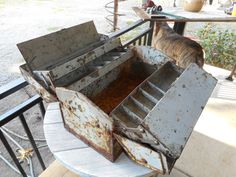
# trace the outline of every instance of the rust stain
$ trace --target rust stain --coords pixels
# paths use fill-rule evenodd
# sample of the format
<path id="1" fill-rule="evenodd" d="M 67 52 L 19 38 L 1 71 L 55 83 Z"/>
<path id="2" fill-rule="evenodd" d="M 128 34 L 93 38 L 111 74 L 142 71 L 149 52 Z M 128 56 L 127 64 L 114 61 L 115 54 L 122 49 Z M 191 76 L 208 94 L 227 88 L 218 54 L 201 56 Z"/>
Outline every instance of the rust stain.
<path id="1" fill-rule="evenodd" d="M 141 74 L 137 75 L 131 71 L 124 70 L 126 71 L 122 71 L 118 78 L 110 84 L 109 84 L 107 88 L 106 88 L 101 92 L 95 96 L 91 98 L 90 99 L 105 112 L 108 114 L 126 98 L 140 83 L 146 79 L 146 76 Z"/>
<path id="2" fill-rule="evenodd" d="M 69 105 L 67 103 L 61 102 L 62 108 L 62 109 L 67 110 L 69 111 L 67 111 L 68 115 L 69 116 L 71 117 L 77 114 L 74 112 L 76 112 L 76 108 Z"/>
<path id="3" fill-rule="evenodd" d="M 79 81 L 84 82 L 85 80 L 85 78 L 83 78 Z"/>
<path id="4" fill-rule="evenodd" d="M 148 163 L 146 159 L 142 158 L 141 157 L 140 163 L 147 164 Z"/>
<path id="5" fill-rule="evenodd" d="M 95 52 L 93 51 L 89 51 L 91 52 L 88 52 L 86 56 L 89 57 L 95 54 Z"/>
<path id="6" fill-rule="evenodd" d="M 61 107 L 66 111 L 68 115 L 64 118 L 64 116 L 62 113 L 63 117 L 63 121 L 65 118 L 64 125 L 67 130 L 68 130 L 84 142 L 100 153 L 104 156 L 109 160 L 113 162 L 119 155 L 120 154 L 122 150 L 118 143 L 113 139 L 112 130 L 108 129 L 106 125 L 100 124 L 98 118 L 89 117 L 89 118 L 84 117 L 86 118 L 85 119 L 95 120 L 93 121 L 85 122 L 85 123 L 77 125 L 74 121 L 72 121 L 73 117 L 77 118 L 79 116 L 75 114 L 74 115 L 73 111 L 73 107 L 68 107 L 68 104 L 62 103 L 61 102 Z M 98 139 L 100 143 L 93 142 L 89 137 L 88 131 L 87 130 L 91 131 L 94 136 L 93 138 Z M 83 133 L 85 134 L 76 133 L 75 129 L 79 128 L 80 130 L 84 130 Z M 74 128 L 72 128 L 65 122 L 71 123 Z"/>
<path id="7" fill-rule="evenodd" d="M 93 79 L 94 78 L 99 77 L 99 73 L 100 72 L 96 71 L 94 72 L 90 75 Z"/>
<path id="8" fill-rule="evenodd" d="M 143 135 L 139 133 L 135 132 L 133 133 L 138 137 L 142 139 L 143 137 Z"/>
<path id="9" fill-rule="evenodd" d="M 98 119 L 95 120 L 95 119 L 91 117 L 90 119 L 94 119 L 94 121 L 90 121 L 85 123 L 84 126 L 85 129 L 89 129 L 93 131 L 99 139 L 100 138 L 102 137 L 103 141 L 103 143 L 99 145 L 101 146 L 99 147 L 103 147 L 105 151 L 111 151 L 110 143 L 109 142 L 112 136 L 112 132 L 106 127 L 100 123 Z"/>
<path id="10" fill-rule="evenodd" d="M 79 105 L 78 106 L 78 110 L 79 108 L 80 112 L 85 112 L 85 108 L 83 106 Z"/>
<path id="11" fill-rule="evenodd" d="M 123 142 L 127 141 L 127 140 L 115 135 L 116 138 L 121 145 L 122 143 L 122 146 L 125 150 L 126 152 L 132 160 L 133 160 L 137 163 L 142 165 L 146 167 L 159 173 L 164 175 L 165 171 L 164 171 L 160 169 L 158 169 L 154 167 L 149 164 L 148 164 L 147 160 L 143 158 L 139 159 L 136 158 L 124 144 Z"/>
<path id="12" fill-rule="evenodd" d="M 113 153 L 114 151 L 113 152 L 112 147 L 111 145 L 110 151 L 107 151 L 95 144 L 89 140 L 85 137 L 81 135 L 78 134 L 66 124 L 64 125 L 66 129 L 77 137 L 89 146 L 93 148 L 95 150 L 100 153 L 106 158 L 112 162 L 114 162 L 118 157 L 120 153 Z M 114 143 L 112 142 L 112 138 L 110 138 L 109 141 L 110 144 Z"/>

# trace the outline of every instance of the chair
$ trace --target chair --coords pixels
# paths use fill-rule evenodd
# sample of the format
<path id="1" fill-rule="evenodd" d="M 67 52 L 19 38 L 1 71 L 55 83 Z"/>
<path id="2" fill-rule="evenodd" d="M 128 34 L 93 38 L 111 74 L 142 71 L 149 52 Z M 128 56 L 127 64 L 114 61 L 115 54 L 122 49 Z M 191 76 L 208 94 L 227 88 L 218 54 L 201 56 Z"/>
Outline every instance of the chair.
<path id="1" fill-rule="evenodd" d="M 38 176 L 41 177 L 80 177 L 80 176 L 70 171 L 62 165 L 56 160 L 54 162 L 50 164 L 48 168 L 40 175 Z"/>

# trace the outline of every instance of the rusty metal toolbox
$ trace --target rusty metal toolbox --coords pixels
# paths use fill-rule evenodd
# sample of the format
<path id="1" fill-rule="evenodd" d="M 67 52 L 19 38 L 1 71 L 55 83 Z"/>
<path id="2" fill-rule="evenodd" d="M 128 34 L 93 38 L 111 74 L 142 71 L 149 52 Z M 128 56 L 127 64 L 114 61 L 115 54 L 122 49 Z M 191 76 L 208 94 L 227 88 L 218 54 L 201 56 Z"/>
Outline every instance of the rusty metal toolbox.
<path id="1" fill-rule="evenodd" d="M 216 84 L 216 80 L 194 63 L 184 70 L 175 65 L 170 58 L 159 51 L 150 47 L 138 46 L 124 50 L 118 38 L 110 39 L 104 35 L 98 34 L 92 21 L 83 24 L 18 44 L 20 50 L 26 61 L 20 68 L 24 77 L 46 101 L 52 101 L 59 100 L 64 124 L 67 130 L 71 132 L 111 161 L 115 160 L 124 149 L 131 158 L 138 163 L 163 174 L 169 173 L 173 167 L 175 162 L 179 157 L 210 95 Z"/>
<path id="2" fill-rule="evenodd" d="M 56 101 L 55 88 L 59 86 L 64 87 L 69 87 L 72 89 L 76 89 L 68 85 L 70 85 L 89 73 L 91 73 L 101 66 L 100 56 L 109 58 L 110 55 L 115 59 L 126 53 L 117 53 L 109 52 L 122 45 L 121 44 L 119 39 L 110 39 L 106 36 L 98 33 L 93 22 L 91 21 L 66 29 L 18 44 L 17 45 L 26 62 L 27 63 L 19 67 L 25 79 L 32 84 L 42 97 L 48 102 Z"/>
<path id="3" fill-rule="evenodd" d="M 195 125 L 216 84 L 216 80 L 212 76 L 201 69 L 195 64 L 191 64 L 188 68 L 183 71 L 172 63 L 168 62 L 156 71 L 137 87 L 121 102 L 119 106 L 114 109 L 111 113 L 111 115 L 114 119 L 116 137 L 118 141 L 133 160 L 139 163 L 163 174 L 171 171 L 175 162 L 180 156 Z"/>

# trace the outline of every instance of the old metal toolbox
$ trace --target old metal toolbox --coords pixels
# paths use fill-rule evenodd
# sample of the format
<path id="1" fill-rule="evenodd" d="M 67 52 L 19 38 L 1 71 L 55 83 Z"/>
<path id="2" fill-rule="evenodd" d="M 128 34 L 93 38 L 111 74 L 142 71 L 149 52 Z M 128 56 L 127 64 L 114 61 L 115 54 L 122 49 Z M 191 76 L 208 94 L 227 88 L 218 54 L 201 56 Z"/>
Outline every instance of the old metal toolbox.
<path id="1" fill-rule="evenodd" d="M 119 39 L 110 39 L 106 36 L 98 33 L 93 22 L 91 21 L 66 29 L 24 42 L 17 45 L 25 60 L 27 63 L 19 67 L 25 79 L 35 87 L 35 88 L 44 99 L 49 102 L 56 100 L 55 89 L 57 86 L 67 87 L 87 74 L 90 73 L 100 66 L 99 57 L 105 54 L 109 55 L 114 55 L 113 58 L 118 57 L 124 53 L 108 53 L 113 49 L 117 48 L 121 45 Z M 84 68 L 85 64 L 93 66 Z M 93 62 L 97 62 L 95 66 Z"/>
<path id="2" fill-rule="evenodd" d="M 115 136 L 119 142 L 132 159 L 139 163 L 163 174 L 163 173 L 170 172 L 175 162 L 180 156 L 195 125 L 216 84 L 216 80 L 212 76 L 201 69 L 195 64 L 191 64 L 188 68 L 183 71 L 175 65 L 167 61 L 160 69 L 156 71 L 137 87 L 124 99 L 121 104 L 110 113 L 115 122 Z"/>
<path id="3" fill-rule="evenodd" d="M 131 158 L 138 163 L 163 174 L 170 172 L 181 153 L 210 95 L 216 84 L 216 80 L 194 63 L 184 70 L 175 65 L 170 58 L 159 51 L 149 47 L 139 46 L 124 50 L 118 38 L 109 38 L 98 33 L 92 21 L 83 24 L 18 44 L 20 50 L 26 61 L 21 67 L 21 71 L 26 80 L 31 83 L 46 101 L 59 100 L 65 128 L 111 161 L 115 161 L 123 148 Z"/>

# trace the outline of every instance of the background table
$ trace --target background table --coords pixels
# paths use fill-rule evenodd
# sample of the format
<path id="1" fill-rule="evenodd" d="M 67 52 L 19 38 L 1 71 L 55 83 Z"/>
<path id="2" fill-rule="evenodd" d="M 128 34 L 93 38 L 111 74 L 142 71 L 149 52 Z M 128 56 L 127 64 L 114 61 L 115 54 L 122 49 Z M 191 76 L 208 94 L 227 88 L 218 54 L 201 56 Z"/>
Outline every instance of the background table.
<path id="1" fill-rule="evenodd" d="M 154 21 L 152 22 L 159 21 L 165 21 L 170 22 L 170 21 L 174 22 L 174 26 L 173 28 L 178 34 L 183 35 L 186 22 L 228 22 L 233 23 L 231 22 L 236 22 L 236 17 L 235 17 L 225 14 L 223 10 L 212 9 L 211 5 L 210 7 L 203 7 L 203 9 L 199 12 L 192 12 L 184 11 L 183 8 L 173 8 L 165 9 L 164 12 L 158 12 L 158 14 L 149 14 L 145 11 L 142 9 L 138 7 L 132 7 L 135 12 L 137 16 L 146 21 Z"/>
<path id="2" fill-rule="evenodd" d="M 49 148 L 54 155 L 56 159 L 62 163 L 66 167 L 70 170 L 82 176 L 91 177 L 91 176 L 112 177 L 133 177 L 137 176 L 142 177 L 156 176 L 156 173 L 149 169 L 145 167 L 139 165 L 130 160 L 123 152 L 118 159 L 113 163 L 108 160 L 104 157 L 91 148 L 89 147 L 64 128 L 58 102 L 55 103 L 50 103 L 47 109 L 44 120 L 44 132 L 47 143 Z"/>

